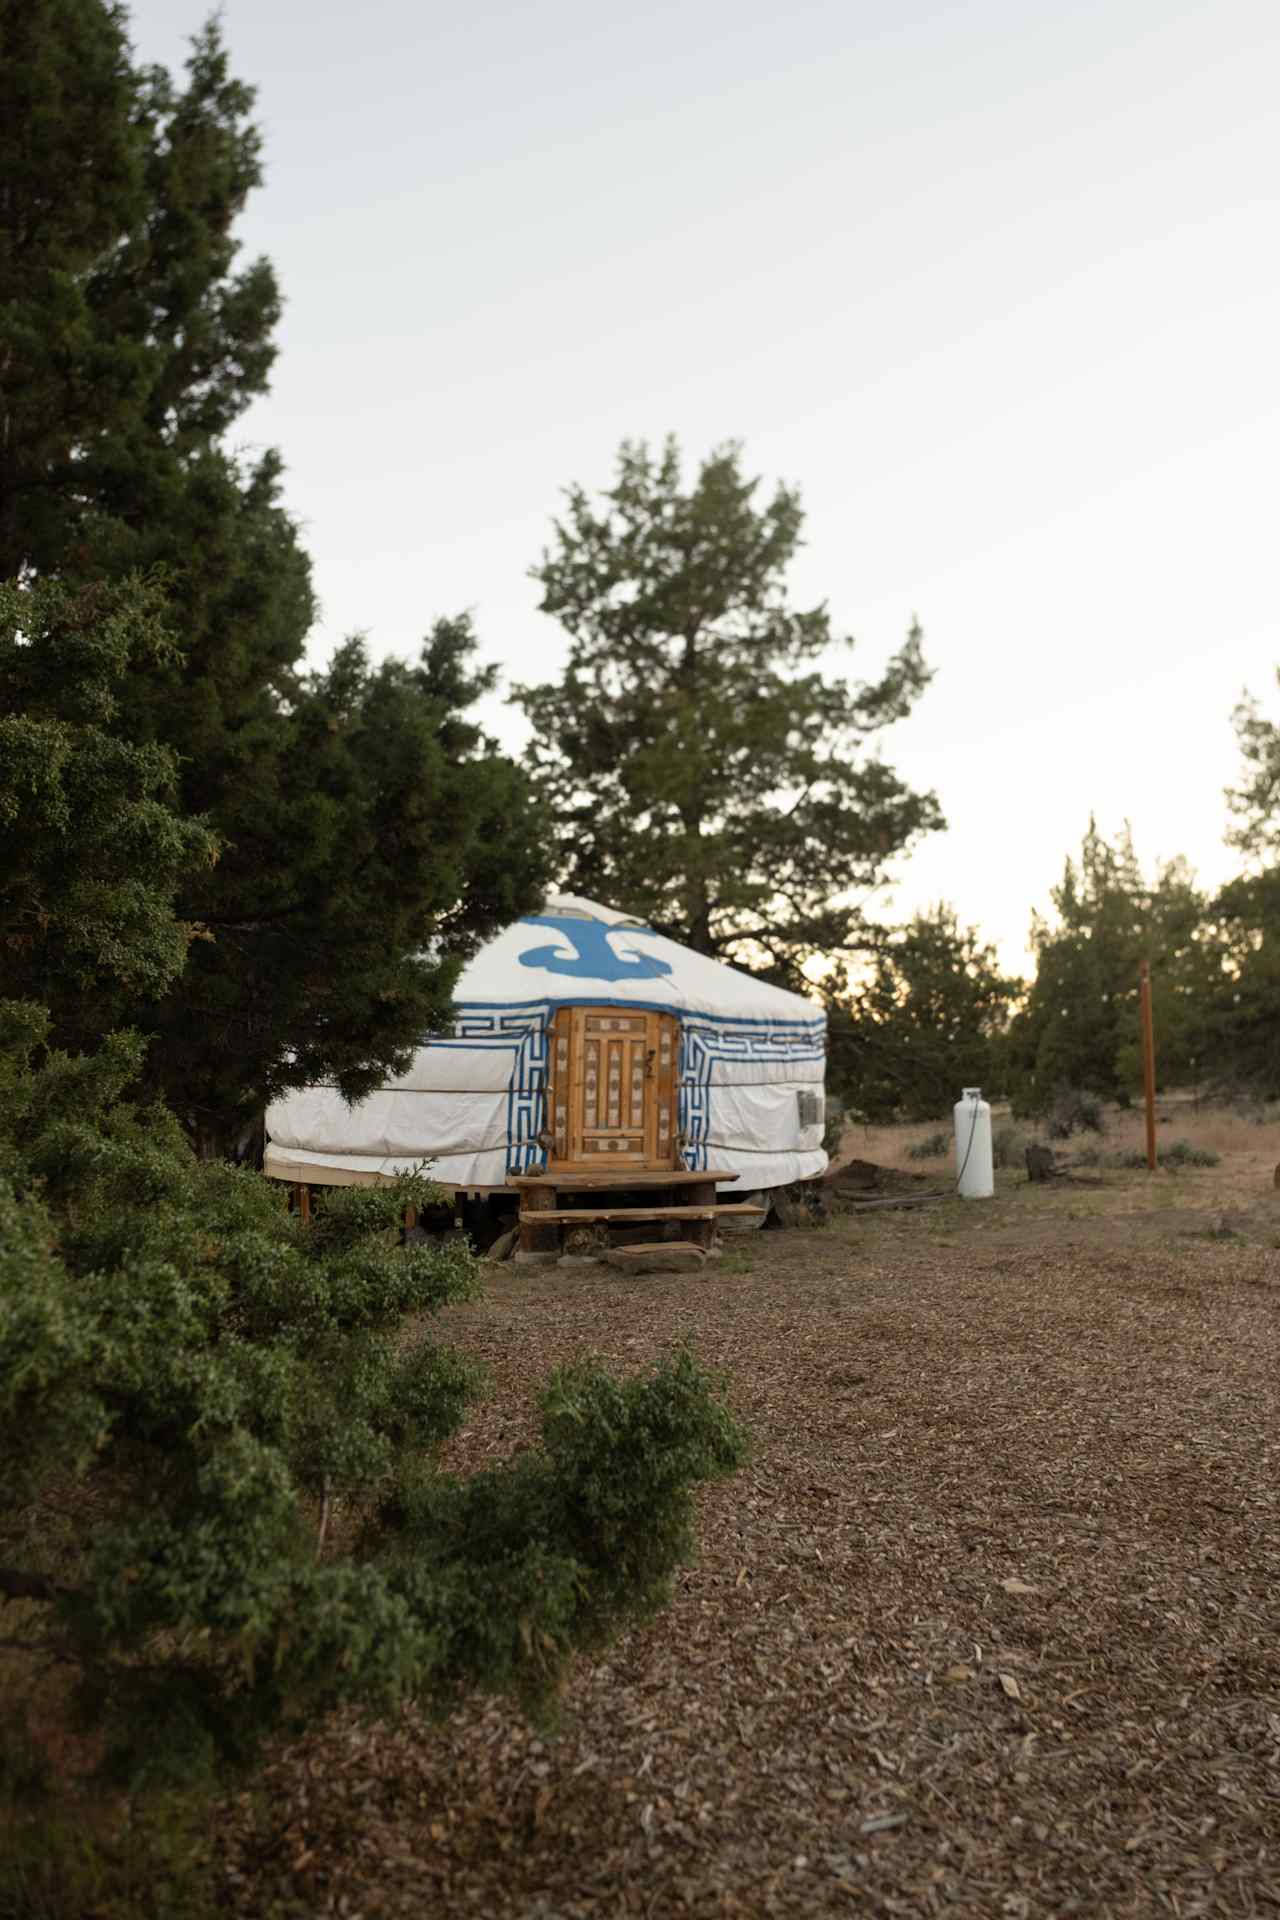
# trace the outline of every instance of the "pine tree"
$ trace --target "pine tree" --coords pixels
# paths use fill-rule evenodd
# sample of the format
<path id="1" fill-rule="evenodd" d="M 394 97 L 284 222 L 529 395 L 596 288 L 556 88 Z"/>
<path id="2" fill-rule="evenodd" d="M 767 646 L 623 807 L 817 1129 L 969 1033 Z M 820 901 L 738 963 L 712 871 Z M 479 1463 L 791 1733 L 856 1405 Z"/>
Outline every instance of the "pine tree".
<path id="1" fill-rule="evenodd" d="M 1162 1085 L 1183 1085 L 1193 1078 L 1206 1052 L 1208 1011 L 1220 963 L 1207 936 L 1206 905 L 1185 862 L 1177 858 L 1159 866 L 1152 881 L 1144 879 L 1127 827 L 1112 845 L 1101 835 L 1091 817 L 1078 862 L 1067 859 L 1061 883 L 1051 892 L 1055 921 L 1034 917 L 1032 935 L 1038 972 L 1010 1033 L 1010 1059 L 1020 1105 L 1041 1110 L 1060 1087 L 1126 1100 L 1142 1085 L 1139 991 L 1140 963 L 1151 963 L 1158 1071 Z"/>
<path id="2" fill-rule="evenodd" d="M 850 1109 L 872 1122 L 944 1118 L 964 1084 L 992 1087 L 1002 1069 L 1000 1045 L 1022 983 L 1002 973 L 995 950 L 971 927 L 962 927 L 953 908 L 941 904 L 889 934 L 861 981 L 852 981 L 842 968 L 824 983 L 830 1022 L 829 1084 Z"/>
<path id="3" fill-rule="evenodd" d="M 614 485 L 596 505 L 580 486 L 569 490 L 567 512 L 533 577 L 543 586 L 542 610 L 559 619 L 570 637 L 569 661 L 559 682 L 516 689 L 533 729 L 532 757 L 557 831 L 560 871 L 568 885 L 625 907 L 696 950 L 795 982 L 807 956 L 860 946 L 863 938 L 857 895 L 881 883 L 894 858 L 943 822 L 934 796 L 915 793 L 867 746 L 884 727 L 908 714 L 928 680 L 917 628 L 877 682 L 857 685 L 831 675 L 823 661 L 836 643 L 825 606 L 795 610 L 784 580 L 801 538 L 799 496 L 782 485 L 762 504 L 734 445 L 712 454 L 686 491 L 675 442 L 655 456 L 644 444 L 623 444 Z"/>

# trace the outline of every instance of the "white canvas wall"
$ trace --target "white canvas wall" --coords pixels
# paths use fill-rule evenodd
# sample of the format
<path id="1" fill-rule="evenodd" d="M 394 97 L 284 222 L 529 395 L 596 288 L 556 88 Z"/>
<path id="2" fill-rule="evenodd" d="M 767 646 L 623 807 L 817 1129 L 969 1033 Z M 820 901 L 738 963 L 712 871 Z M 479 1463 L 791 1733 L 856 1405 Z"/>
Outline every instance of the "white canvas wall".
<path id="1" fill-rule="evenodd" d="M 406 1073 L 353 1107 L 327 1086 L 299 1090 L 274 1103 L 268 1113 L 267 1171 L 277 1177 L 321 1182 L 390 1174 L 427 1160 L 441 1185 L 468 1189 L 503 1187 L 511 1174 L 538 1169 L 548 1025 L 559 1006 L 591 1004 L 654 1008 L 677 1015 L 681 1029 L 680 1125 L 686 1137 L 686 1165 L 738 1176 L 738 1191 L 766 1188 L 822 1172 L 821 1123 L 801 1126 L 797 1093 L 823 1090 L 826 1016 L 813 1003 L 696 954 L 587 901 L 560 896 L 544 912 L 505 929 L 464 971 L 457 990 L 457 1035 L 422 1046 Z"/>

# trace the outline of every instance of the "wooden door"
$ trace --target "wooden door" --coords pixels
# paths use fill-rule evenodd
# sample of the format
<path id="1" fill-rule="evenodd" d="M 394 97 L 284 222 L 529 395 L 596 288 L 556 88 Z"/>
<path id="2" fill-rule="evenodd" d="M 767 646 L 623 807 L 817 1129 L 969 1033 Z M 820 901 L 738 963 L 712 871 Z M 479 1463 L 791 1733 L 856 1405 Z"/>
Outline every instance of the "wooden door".
<path id="1" fill-rule="evenodd" d="M 548 1164 L 552 1168 L 661 1170 L 675 1165 L 677 1041 L 676 1021 L 671 1015 L 566 1007 L 557 1013 L 551 1036 L 548 1116 L 551 1141 Z"/>

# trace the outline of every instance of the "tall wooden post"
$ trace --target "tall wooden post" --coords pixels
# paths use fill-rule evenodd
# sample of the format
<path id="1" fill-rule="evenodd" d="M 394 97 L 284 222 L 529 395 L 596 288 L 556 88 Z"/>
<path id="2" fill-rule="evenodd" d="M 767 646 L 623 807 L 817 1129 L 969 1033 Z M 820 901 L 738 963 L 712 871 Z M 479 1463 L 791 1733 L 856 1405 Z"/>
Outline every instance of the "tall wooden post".
<path id="1" fill-rule="evenodd" d="M 1155 1103 L 1155 1064 L 1150 969 L 1149 961 L 1143 959 L 1140 968 L 1140 998 L 1146 1118 L 1146 1142 L 1148 1171 L 1155 1171 L 1157 1167 Z"/>

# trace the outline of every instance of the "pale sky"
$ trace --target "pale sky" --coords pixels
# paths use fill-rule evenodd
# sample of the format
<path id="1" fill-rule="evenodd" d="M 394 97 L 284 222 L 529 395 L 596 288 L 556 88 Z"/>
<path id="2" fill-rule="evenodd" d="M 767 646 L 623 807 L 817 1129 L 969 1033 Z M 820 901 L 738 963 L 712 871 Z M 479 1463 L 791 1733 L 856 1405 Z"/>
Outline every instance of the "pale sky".
<path id="1" fill-rule="evenodd" d="M 247 253 L 273 259 L 287 302 L 272 393 L 241 423 L 239 441 L 280 447 L 323 604 L 312 659 L 359 629 L 377 653 L 411 653 L 436 616 L 472 608 L 486 654 L 519 680 L 554 676 L 565 649 L 529 578 L 566 484 L 606 485 L 620 439 L 678 434 L 690 462 L 735 437 L 752 472 L 799 485 L 808 516 L 796 601 L 827 600 L 858 677 L 873 677 L 917 614 L 937 677 L 912 717 L 884 736 L 884 756 L 916 784 L 936 788 L 951 826 L 905 862 L 885 915 L 946 897 L 1022 965 L 1028 924 L 1094 810 L 1107 833 L 1129 818 L 1143 859 L 1185 853 L 1210 884 L 1230 874 L 1222 790 L 1237 768 L 1229 711 L 1248 684 L 1280 715 L 1275 525 L 1280 405 L 1280 9 L 1275 0 L 1108 0 L 1094 5 L 923 0 L 695 0 L 629 7 L 573 0 L 514 6 L 224 0 L 233 72 L 257 87 L 268 175 L 242 226 Z M 177 68 L 206 9 L 196 0 L 140 0 L 131 10 L 137 55 Z M 496 705 L 487 722 L 516 751 L 524 721 Z"/>

